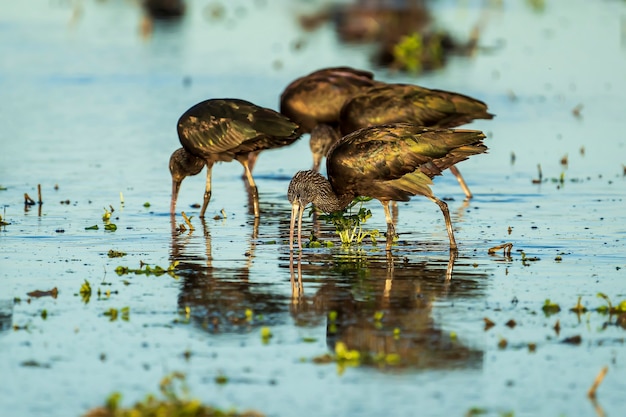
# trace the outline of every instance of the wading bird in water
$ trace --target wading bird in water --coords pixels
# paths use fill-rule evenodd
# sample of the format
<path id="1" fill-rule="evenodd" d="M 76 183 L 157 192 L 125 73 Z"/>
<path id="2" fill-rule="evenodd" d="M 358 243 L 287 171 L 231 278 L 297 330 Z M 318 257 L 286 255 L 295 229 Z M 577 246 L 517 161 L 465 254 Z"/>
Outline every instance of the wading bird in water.
<path id="1" fill-rule="evenodd" d="M 280 98 L 280 111 L 299 125 L 302 133 L 311 133 L 317 125 L 329 126 L 337 131 L 334 137 L 338 140 L 340 110 L 346 101 L 362 89 L 380 84 L 379 82 L 374 80 L 371 72 L 345 67 L 333 67 L 319 70 L 297 79 L 290 83 L 284 90 Z M 331 146 L 324 141 L 328 138 L 324 135 L 317 135 L 312 134 L 310 144 L 313 157 L 313 169 L 318 171 L 322 158 Z"/>
<path id="2" fill-rule="evenodd" d="M 390 252 L 395 232 L 389 208 L 390 201 L 408 201 L 413 195 L 422 195 L 437 204 L 443 213 L 449 238 L 451 252 L 456 252 L 457 248 L 447 204 L 435 196 L 430 188 L 432 178 L 451 166 L 474 155 L 485 152 L 487 148 L 481 141 L 486 137 L 482 132 L 474 130 L 461 130 L 434 128 L 426 128 L 412 123 L 398 123 L 363 128 L 340 139 L 329 151 L 326 162 L 328 179 L 313 170 L 296 172 L 289 185 L 288 198 L 292 207 L 290 223 L 290 251 L 293 251 L 293 239 L 296 217 L 298 221 L 298 248 L 302 250 L 301 237 L 302 218 L 305 207 L 311 202 L 317 208 L 327 213 L 343 210 L 355 197 L 364 196 L 378 199 L 384 207 L 387 225 L 386 250 Z"/>
<path id="3" fill-rule="evenodd" d="M 178 121 L 178 135 L 182 146 L 170 156 L 169 167 L 172 178 L 172 191 L 170 213 L 175 214 L 176 202 L 181 183 L 185 177 L 198 174 L 206 164 L 207 168 L 206 184 L 203 203 L 200 213 L 200 218 L 204 216 L 211 197 L 211 172 L 215 162 L 229 162 L 235 159 L 243 165 L 253 203 L 254 217 L 259 217 L 258 191 L 248 165 L 249 154 L 289 145 L 299 138 L 298 126 L 286 117 L 270 109 L 257 106 L 250 102 L 238 99 L 212 99 L 198 103 L 185 112 Z"/>
<path id="4" fill-rule="evenodd" d="M 364 88 L 347 100 L 340 110 L 340 131 L 344 135 L 369 126 L 401 122 L 409 122 L 426 127 L 447 128 L 459 126 L 470 122 L 476 119 L 492 119 L 494 115 L 487 111 L 487 105 L 482 101 L 460 94 L 441 90 L 431 89 L 409 84 L 382 84 L 372 87 Z M 467 198 L 472 198 L 472 194 L 458 169 L 454 166 L 450 166 L 450 170 L 457 179 Z M 328 141 L 337 140 L 331 136 Z"/>
<path id="5" fill-rule="evenodd" d="M 436 127 L 449 128 L 468 123 L 475 119 L 490 119 L 494 116 L 487 112 L 487 105 L 483 102 L 461 94 L 440 90 L 431 89 L 409 84 L 392 84 L 374 80 L 372 73 L 347 67 L 322 69 L 293 81 L 284 91 L 281 96 L 281 112 L 302 126 L 303 133 L 311 133 L 310 146 L 313 157 L 313 170 L 318 171 L 323 158 L 334 143 L 342 136 L 364 127 L 389 123 L 408 122 L 427 127 Z M 456 177 L 467 198 L 471 199 L 472 195 L 460 172 L 454 166 L 449 169 Z"/>

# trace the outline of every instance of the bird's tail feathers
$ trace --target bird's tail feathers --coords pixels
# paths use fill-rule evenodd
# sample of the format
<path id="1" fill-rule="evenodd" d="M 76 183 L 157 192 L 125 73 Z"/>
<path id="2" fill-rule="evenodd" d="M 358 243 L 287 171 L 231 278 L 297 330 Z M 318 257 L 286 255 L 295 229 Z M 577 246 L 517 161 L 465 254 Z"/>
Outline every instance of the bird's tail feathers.
<path id="1" fill-rule="evenodd" d="M 390 184 L 395 188 L 411 195 L 423 195 L 427 196 L 432 195 L 432 191 L 430 187 L 432 183 L 432 179 L 422 172 L 418 170 L 409 173 L 397 179 L 390 181 Z"/>

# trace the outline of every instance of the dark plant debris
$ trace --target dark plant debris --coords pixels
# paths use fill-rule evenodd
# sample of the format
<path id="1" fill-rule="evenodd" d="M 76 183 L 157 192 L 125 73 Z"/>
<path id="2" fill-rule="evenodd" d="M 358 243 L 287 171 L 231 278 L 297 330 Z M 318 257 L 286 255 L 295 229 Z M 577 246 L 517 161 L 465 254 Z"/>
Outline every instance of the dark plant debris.
<path id="1" fill-rule="evenodd" d="M 51 297 L 56 299 L 58 294 L 58 290 L 55 286 L 53 289 L 46 291 L 37 290 L 27 293 L 27 295 L 34 298 L 38 298 L 47 296 L 51 296 Z"/>

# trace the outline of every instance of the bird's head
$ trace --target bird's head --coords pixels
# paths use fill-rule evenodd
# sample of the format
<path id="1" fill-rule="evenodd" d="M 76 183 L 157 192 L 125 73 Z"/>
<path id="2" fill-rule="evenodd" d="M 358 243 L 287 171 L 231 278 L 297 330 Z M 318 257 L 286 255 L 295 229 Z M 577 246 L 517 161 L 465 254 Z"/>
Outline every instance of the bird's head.
<path id="1" fill-rule="evenodd" d="M 317 124 L 310 133 L 310 148 L 313 155 L 313 170 L 319 172 L 322 158 L 326 156 L 333 145 L 340 140 L 340 136 L 336 129 L 329 125 L 325 124 Z"/>
<path id="2" fill-rule="evenodd" d="M 172 153 L 169 163 L 169 168 L 172 178 L 172 195 L 171 200 L 170 213 L 174 213 L 178 193 L 182 182 L 185 177 L 198 174 L 203 168 L 205 164 L 204 160 L 189 153 L 183 148 L 180 148 Z"/>
<path id="3" fill-rule="evenodd" d="M 325 178 L 320 174 L 311 170 L 306 171 L 299 171 L 295 174 L 290 183 L 288 189 L 288 199 L 292 206 L 297 204 L 303 208 L 307 206 L 309 203 L 313 202 L 317 193 L 316 189 L 319 188 L 320 179 L 325 181 Z"/>
<path id="4" fill-rule="evenodd" d="M 181 182 L 186 177 L 196 175 L 201 172 L 205 164 L 204 160 L 189 153 L 183 148 L 180 148 L 172 153 L 169 163 L 169 168 L 173 181 Z"/>

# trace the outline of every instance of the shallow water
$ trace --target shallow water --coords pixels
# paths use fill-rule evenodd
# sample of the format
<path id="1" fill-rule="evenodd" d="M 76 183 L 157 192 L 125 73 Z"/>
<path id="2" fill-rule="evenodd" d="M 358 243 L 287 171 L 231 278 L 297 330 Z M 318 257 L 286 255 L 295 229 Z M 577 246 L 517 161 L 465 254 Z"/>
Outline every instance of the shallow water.
<path id="1" fill-rule="evenodd" d="M 380 249 L 367 243 L 359 253 L 335 248 L 308 249 L 292 265 L 287 245 L 289 209 L 285 190 L 293 173 L 312 164 L 306 136 L 292 147 L 263 153 L 255 170 L 263 219 L 255 226 L 238 164 L 221 164 L 214 168 L 212 199 L 204 225 L 190 205 L 201 201 L 204 175 L 184 180 L 178 208 L 191 215 L 196 231 L 173 233 L 169 215 L 170 179 L 166 161 L 178 144 L 174 127 L 180 113 L 207 97 L 239 97 L 276 109 L 280 92 L 293 79 L 323 66 L 344 65 L 368 68 L 367 47 L 339 45 L 330 24 L 310 34 L 298 30 L 297 14 L 316 9 L 310 2 L 231 2 L 222 19 L 206 19 L 203 2 L 192 1 L 186 18 L 178 24 L 155 25 L 151 37 L 140 37 L 141 10 L 131 2 L 81 2 L 78 15 L 69 2 L 11 2 L 0 18 L 0 175 L 2 215 L 10 224 L 0 231 L 0 415 L 4 416 L 79 415 L 102 403 L 113 390 L 122 392 L 127 406 L 158 390 L 159 379 L 174 371 L 185 372 L 192 395 L 217 406 L 259 410 L 268 415 L 416 415 L 463 415 L 475 407 L 492 416 L 511 411 L 517 416 L 621 414 L 626 387 L 624 331 L 615 318 L 592 311 L 580 316 L 568 311 L 580 297 L 589 310 L 607 304 L 597 293 L 607 294 L 615 305 L 626 298 L 624 240 L 626 236 L 623 103 L 626 98 L 625 4 L 620 1 L 549 3 L 538 13 L 522 1 L 476 9 L 453 1 L 436 3 L 436 18 L 462 35 L 483 18 L 482 49 L 473 58 L 452 59 L 444 70 L 415 78 L 376 71 L 377 78 L 458 91 L 485 100 L 497 117 L 470 125 L 488 133 L 489 151 L 459 165 L 475 196 L 468 204 L 449 173 L 435 180 L 434 193 L 448 201 L 461 253 L 450 265 L 445 228 L 438 207 L 421 198 L 399 205 L 399 242 L 390 261 Z M 313 363 L 314 358 L 333 351 L 338 341 L 379 359 L 356 367 Z M 140 268 L 140 262 L 165 267 L 179 260 L 176 276 L 116 275 L 116 267 Z M 595 404 L 585 394 L 603 366 L 609 366 Z M 384 213 L 374 201 L 367 227 L 384 229 Z M 514 243 L 511 257 L 487 254 L 490 247 L 507 242 Z M 24 192 L 36 199 L 40 183 L 44 205 L 23 208 Z M 101 215 L 112 207 L 116 232 L 105 231 Z M 105 311 L 129 307 L 128 320 L 110 320 Z M 559 313 L 547 316 L 541 309 L 547 298 L 562 306 Z M 27 293 L 57 287 L 58 297 L 31 297 Z M 86 304 L 78 293 L 86 279 L 94 292 Z M 260 331 L 267 326 L 274 336 L 265 344 Z M 108 258 L 111 249 L 128 253 L 123 258 Z M 539 163 L 545 180 L 533 185 Z M 336 239 L 325 225 L 322 238 Z M 579 104 L 583 105 L 580 118 L 571 112 Z M 562 342 L 580 335 L 580 344 Z M 485 316 L 496 324 L 486 330 Z M 291 46 L 304 39 L 301 51 Z"/>

